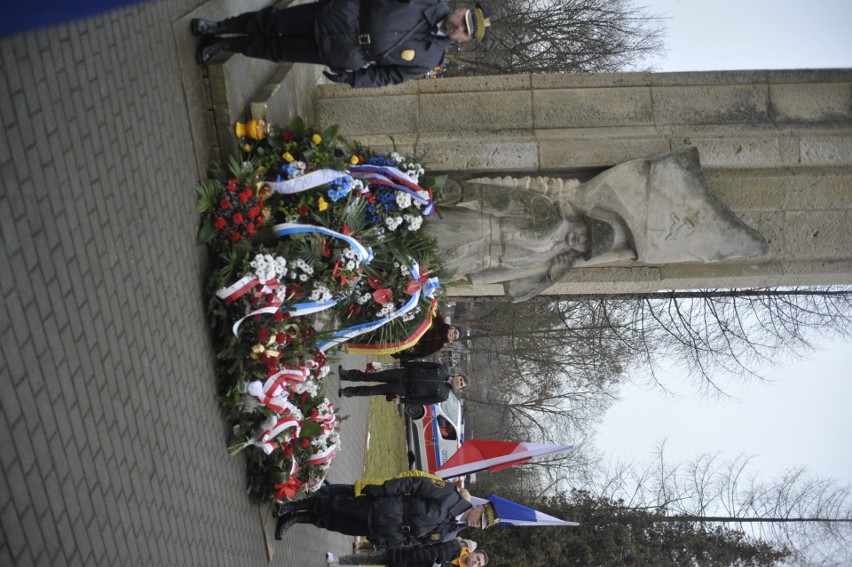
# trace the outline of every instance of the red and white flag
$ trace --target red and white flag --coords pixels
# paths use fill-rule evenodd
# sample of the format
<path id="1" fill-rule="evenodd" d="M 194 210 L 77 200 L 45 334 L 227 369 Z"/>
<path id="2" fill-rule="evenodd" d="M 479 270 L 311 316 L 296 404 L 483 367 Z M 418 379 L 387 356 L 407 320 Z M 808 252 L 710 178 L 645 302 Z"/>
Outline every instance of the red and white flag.
<path id="1" fill-rule="evenodd" d="M 535 457 L 565 452 L 573 449 L 574 445 L 553 445 L 522 442 L 469 439 L 464 442 L 456 453 L 434 472 L 443 478 L 451 478 L 487 469 L 493 472 L 505 469 L 528 461 Z"/>

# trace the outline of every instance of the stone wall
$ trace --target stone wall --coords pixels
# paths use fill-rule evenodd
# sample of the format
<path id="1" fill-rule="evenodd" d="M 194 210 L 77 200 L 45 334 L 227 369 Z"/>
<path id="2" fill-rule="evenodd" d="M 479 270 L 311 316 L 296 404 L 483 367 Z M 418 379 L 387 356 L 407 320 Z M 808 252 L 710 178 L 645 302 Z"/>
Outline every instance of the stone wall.
<path id="1" fill-rule="evenodd" d="M 395 88 L 354 90 L 342 85 L 321 86 L 316 93 L 317 118 L 323 124 L 340 123 L 343 133 L 377 149 L 393 147 L 416 156 L 433 171 L 531 175 L 608 167 L 629 159 L 652 156 L 685 146 L 697 146 L 708 181 L 727 205 L 768 239 L 771 251 L 762 258 L 709 264 L 641 265 L 575 269 L 569 280 L 552 287 L 549 293 L 581 293 L 636 292 L 676 288 L 829 284 L 852 283 L 852 70 L 838 70 L 752 71 L 684 73 L 630 73 L 587 75 L 520 75 L 413 81 Z M 459 294 L 501 293 L 499 286 L 458 287 L 452 291 Z"/>

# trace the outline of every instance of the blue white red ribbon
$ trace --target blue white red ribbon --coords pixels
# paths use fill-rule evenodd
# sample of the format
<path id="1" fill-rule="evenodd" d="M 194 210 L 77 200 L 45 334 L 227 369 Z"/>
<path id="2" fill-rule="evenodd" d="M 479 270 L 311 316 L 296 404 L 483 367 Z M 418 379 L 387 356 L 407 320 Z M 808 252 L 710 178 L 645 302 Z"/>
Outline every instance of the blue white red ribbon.
<path id="1" fill-rule="evenodd" d="M 347 243 L 355 252 L 361 265 L 366 265 L 374 258 L 372 250 L 366 247 L 353 237 L 321 226 L 295 223 L 281 223 L 272 228 L 277 237 L 281 237 L 295 234 L 314 233 L 339 239 Z M 286 308 L 286 312 L 292 317 L 303 316 L 319 312 L 334 306 L 349 296 L 342 296 L 337 298 L 323 301 L 312 301 L 295 304 Z M 257 278 L 248 274 L 232 285 L 217 291 L 217 296 L 228 302 L 232 302 L 252 289 L 258 283 Z M 234 323 L 232 329 L 233 335 L 238 335 L 241 324 L 248 318 L 258 315 L 272 315 L 278 311 L 282 303 L 277 300 L 249 313 Z M 281 285 L 278 281 L 274 281 L 263 284 L 270 290 Z"/>
<path id="2" fill-rule="evenodd" d="M 436 291 L 440 286 L 438 278 L 428 278 L 404 305 L 394 312 L 375 321 L 361 324 L 337 331 L 327 340 L 319 343 L 318 348 L 321 352 L 325 352 L 329 349 L 362 334 L 373 331 L 410 311 L 416 307 L 422 295 L 431 299 Z M 416 261 L 412 261 L 411 274 L 412 279 L 417 280 L 421 279 L 419 266 Z"/>
<path id="3" fill-rule="evenodd" d="M 434 208 L 429 191 L 421 187 L 407 174 L 392 166 L 366 165 L 354 165 L 350 167 L 350 172 L 360 178 L 365 180 L 372 185 L 383 185 L 407 193 L 415 200 L 424 205 L 423 215 L 433 215 Z M 425 197 L 419 193 L 423 191 L 430 195 Z"/>

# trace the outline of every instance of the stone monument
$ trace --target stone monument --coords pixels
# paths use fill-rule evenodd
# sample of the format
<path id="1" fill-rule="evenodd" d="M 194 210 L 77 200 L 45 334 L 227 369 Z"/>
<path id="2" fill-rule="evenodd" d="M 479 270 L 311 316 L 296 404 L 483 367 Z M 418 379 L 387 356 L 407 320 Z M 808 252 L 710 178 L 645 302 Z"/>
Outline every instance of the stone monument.
<path id="1" fill-rule="evenodd" d="M 376 150 L 389 149 L 415 156 L 432 171 L 468 179 L 488 174 L 490 187 L 502 183 L 502 177 L 528 178 L 515 181 L 559 204 L 565 219 L 592 212 L 593 204 L 612 212 L 631 226 L 632 248 L 619 222 L 611 222 L 616 234 L 612 250 L 588 260 L 576 256 L 568 274 L 542 293 L 553 294 L 644 293 L 670 289 L 852 284 L 852 69 L 822 69 L 664 73 L 622 73 L 496 76 L 417 81 L 385 89 L 351 89 L 337 85 L 321 86 L 316 91 L 317 120 L 324 125 L 339 124 L 347 136 Z M 673 258 L 670 244 L 688 234 L 702 234 L 689 215 L 683 216 L 659 201 L 642 201 L 639 195 L 619 196 L 605 187 L 628 169 L 624 164 L 687 148 L 698 148 L 704 178 L 720 202 L 763 237 L 765 254 L 730 255 L 723 258 Z M 450 295 L 503 295 L 505 285 L 498 283 L 449 287 Z M 649 204 L 654 226 L 643 227 L 630 202 Z M 559 179 L 571 176 L 584 180 L 605 170 L 596 187 L 586 183 L 579 189 Z M 650 234 L 661 226 L 672 233 L 668 240 Z M 544 189 L 537 177 L 549 178 Z"/>
<path id="2" fill-rule="evenodd" d="M 570 279 L 569 270 L 575 266 L 617 264 L 636 261 L 647 264 L 710 262 L 765 254 L 768 245 L 760 234 L 742 222 L 720 202 L 704 178 L 696 148 L 686 148 L 651 158 L 627 161 L 583 183 L 546 178 L 450 180 L 438 205 L 440 220 L 433 226 L 449 281 L 465 278 L 473 285 L 503 284 L 507 295 L 515 301 L 527 300 L 564 279 Z"/>

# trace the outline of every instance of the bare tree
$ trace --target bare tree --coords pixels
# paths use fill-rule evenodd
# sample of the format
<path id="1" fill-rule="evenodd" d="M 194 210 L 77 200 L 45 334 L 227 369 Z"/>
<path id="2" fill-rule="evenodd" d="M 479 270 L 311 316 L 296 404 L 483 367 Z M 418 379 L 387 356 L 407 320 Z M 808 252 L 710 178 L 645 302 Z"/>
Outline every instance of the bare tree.
<path id="1" fill-rule="evenodd" d="M 814 287 L 806 288 L 678 291 L 616 296 L 551 296 L 526 303 L 522 312 L 503 304 L 494 311 L 496 319 L 479 322 L 475 336 L 512 336 L 510 342 L 492 346 L 502 368 L 512 363 L 533 365 L 538 376 L 547 367 L 547 374 L 562 372 L 582 384 L 594 384 L 601 388 L 619 383 L 628 368 L 645 376 L 662 388 L 667 388 L 657 375 L 660 360 L 676 361 L 704 395 L 725 395 L 727 381 L 760 378 L 759 369 L 793 360 L 813 350 L 814 342 L 827 337 L 849 337 L 852 333 L 852 287 Z"/>
<path id="2" fill-rule="evenodd" d="M 618 71 L 638 68 L 646 58 L 663 50 L 661 18 L 647 14 L 647 8 L 627 0 L 514 0 L 510 2 L 491 3 L 492 41 L 488 49 L 464 49 L 448 53 L 450 74 L 489 74 L 595 72 Z"/>
<path id="3" fill-rule="evenodd" d="M 638 509 L 657 509 L 665 514 L 657 521 L 678 522 L 697 522 L 729 525 L 791 550 L 788 564 L 803 566 L 839 566 L 852 564 L 852 487 L 827 479 L 812 477 L 802 467 L 790 469 L 774 480 L 761 479 L 752 470 L 752 457 L 740 456 L 732 460 L 725 460 L 718 454 L 704 454 L 687 463 L 672 465 L 666 461 L 664 449 L 661 445 L 655 462 L 643 468 L 620 464 L 598 478 L 592 490 L 599 495 L 625 502 L 626 506 Z"/>

